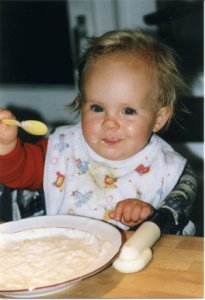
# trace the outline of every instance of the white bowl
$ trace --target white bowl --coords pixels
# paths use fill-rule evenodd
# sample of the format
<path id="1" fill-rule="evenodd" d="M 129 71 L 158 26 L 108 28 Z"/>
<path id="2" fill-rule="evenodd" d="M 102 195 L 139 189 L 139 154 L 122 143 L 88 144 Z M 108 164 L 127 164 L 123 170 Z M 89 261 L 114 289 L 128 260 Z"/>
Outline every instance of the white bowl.
<path id="1" fill-rule="evenodd" d="M 86 278 L 92 275 L 97 273 L 102 270 L 111 263 L 118 253 L 122 245 L 122 236 L 119 230 L 112 225 L 108 223 L 90 218 L 77 216 L 67 215 L 57 215 L 55 216 L 45 216 L 28 218 L 15 221 L 8 222 L 0 225 L 0 232 L 17 232 L 28 229 L 32 229 L 41 227 L 60 227 L 76 229 L 88 232 L 94 234 L 98 239 L 110 242 L 111 246 L 105 254 L 97 260 L 92 270 L 87 273 L 85 269 L 85 275 L 78 277 L 77 275 L 73 278 L 63 282 L 56 284 L 52 284 L 48 286 L 40 286 L 31 290 L 27 289 L 19 290 L 0 290 L 0 295 L 7 296 L 5 297 L 26 298 L 37 297 L 51 294 L 69 287 Z"/>

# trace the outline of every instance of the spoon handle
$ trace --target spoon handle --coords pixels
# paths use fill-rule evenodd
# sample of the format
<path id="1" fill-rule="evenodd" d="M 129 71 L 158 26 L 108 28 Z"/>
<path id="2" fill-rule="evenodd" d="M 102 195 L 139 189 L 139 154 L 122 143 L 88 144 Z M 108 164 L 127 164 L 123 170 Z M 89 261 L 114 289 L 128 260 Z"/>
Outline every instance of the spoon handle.
<path id="1" fill-rule="evenodd" d="M 12 119 L 4 119 L 2 120 L 1 120 L 4 124 L 9 125 L 13 125 L 22 127 L 21 126 L 21 125 L 19 121 Z"/>

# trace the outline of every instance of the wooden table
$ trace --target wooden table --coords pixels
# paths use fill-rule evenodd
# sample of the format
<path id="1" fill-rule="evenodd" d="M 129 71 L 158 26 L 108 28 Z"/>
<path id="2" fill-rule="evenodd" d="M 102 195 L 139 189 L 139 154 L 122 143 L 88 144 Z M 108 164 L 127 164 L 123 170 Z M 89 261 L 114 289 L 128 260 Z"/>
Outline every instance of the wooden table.
<path id="1" fill-rule="evenodd" d="M 153 248 L 153 259 L 147 267 L 139 272 L 131 274 L 124 274 L 117 271 L 111 266 L 96 275 L 86 279 L 72 287 L 68 289 L 49 296 L 46 298 L 133 298 L 204 298 L 204 280 L 203 273 L 204 269 L 203 262 L 204 255 L 203 254 L 204 239 L 200 237 L 179 236 L 171 235 L 163 235 Z M 128 231 L 127 236 L 133 233 L 129 232 Z"/>

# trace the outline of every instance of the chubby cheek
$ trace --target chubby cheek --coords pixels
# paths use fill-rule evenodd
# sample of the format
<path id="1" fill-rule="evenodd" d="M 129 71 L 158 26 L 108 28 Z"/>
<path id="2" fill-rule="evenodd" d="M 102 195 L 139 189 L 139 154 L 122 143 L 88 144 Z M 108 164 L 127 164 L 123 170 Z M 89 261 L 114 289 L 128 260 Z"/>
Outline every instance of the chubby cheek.
<path id="1" fill-rule="evenodd" d="M 125 128 L 125 134 L 127 138 L 133 139 L 133 141 L 137 139 L 137 141 L 140 137 L 144 136 L 144 128 L 140 127 L 142 126 L 138 126 L 131 124 L 127 124 L 127 126 Z"/>
<path id="2" fill-rule="evenodd" d="M 93 120 L 88 119 L 84 118 L 82 118 L 82 126 L 83 134 L 85 139 L 88 144 L 96 144 L 98 140 L 99 132 L 99 128 L 98 123 Z"/>
<path id="3" fill-rule="evenodd" d="M 131 124 L 127 124 L 126 127 L 127 136 L 128 134 L 131 138 L 133 135 L 133 137 L 137 136 L 137 131 L 138 133 L 139 129 L 135 124 L 135 126 Z"/>
<path id="4" fill-rule="evenodd" d="M 151 129 L 146 127 L 147 126 L 140 126 L 140 124 L 137 125 L 139 126 L 134 126 L 129 124 L 126 128 L 126 136 L 130 141 L 130 142 L 132 145 L 132 147 L 136 147 L 139 151 L 140 150 L 147 144 L 152 133 L 152 131 Z"/>

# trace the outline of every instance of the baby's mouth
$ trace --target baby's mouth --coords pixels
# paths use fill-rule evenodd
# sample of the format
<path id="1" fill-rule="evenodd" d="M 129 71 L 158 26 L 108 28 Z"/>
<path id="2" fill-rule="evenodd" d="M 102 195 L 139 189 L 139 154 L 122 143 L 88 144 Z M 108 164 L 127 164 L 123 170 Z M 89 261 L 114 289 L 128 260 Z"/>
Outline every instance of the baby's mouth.
<path id="1" fill-rule="evenodd" d="M 101 140 L 106 144 L 111 145 L 118 143 L 118 142 L 122 140 L 120 138 L 112 137 L 107 137 Z"/>

